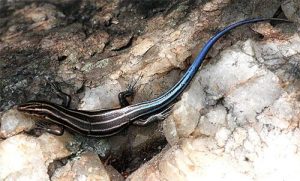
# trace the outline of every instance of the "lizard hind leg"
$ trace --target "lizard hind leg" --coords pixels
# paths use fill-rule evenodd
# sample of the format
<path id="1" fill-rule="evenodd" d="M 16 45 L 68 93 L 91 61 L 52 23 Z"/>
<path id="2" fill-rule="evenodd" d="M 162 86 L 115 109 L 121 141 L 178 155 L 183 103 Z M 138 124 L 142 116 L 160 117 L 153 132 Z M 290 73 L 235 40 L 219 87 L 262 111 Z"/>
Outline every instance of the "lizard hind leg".
<path id="1" fill-rule="evenodd" d="M 132 123 L 134 125 L 141 126 L 145 126 L 153 122 L 158 121 L 162 121 L 166 119 L 171 113 L 172 112 L 172 108 L 174 105 L 173 103 L 171 106 L 167 107 L 167 108 L 162 110 L 162 111 L 155 114 L 151 116 L 144 120 L 142 119 L 137 120 Z"/>
<path id="2" fill-rule="evenodd" d="M 39 121 L 35 123 L 35 127 L 33 129 L 29 130 L 29 134 L 32 134 L 36 136 L 40 136 L 43 132 L 47 132 L 54 135 L 59 136 L 63 135 L 64 131 L 64 128 L 61 126 L 42 121 Z"/>

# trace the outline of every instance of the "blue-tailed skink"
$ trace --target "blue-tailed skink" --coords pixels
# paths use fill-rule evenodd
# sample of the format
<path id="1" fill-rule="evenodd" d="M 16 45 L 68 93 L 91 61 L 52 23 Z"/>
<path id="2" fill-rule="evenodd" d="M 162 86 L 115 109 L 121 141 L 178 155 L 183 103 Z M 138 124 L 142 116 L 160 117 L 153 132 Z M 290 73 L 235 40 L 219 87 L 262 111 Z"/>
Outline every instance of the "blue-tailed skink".
<path id="1" fill-rule="evenodd" d="M 97 137 L 102 137 L 114 135 L 130 124 L 145 125 L 156 120 L 160 120 L 166 117 L 171 105 L 187 87 L 193 78 L 203 62 L 208 52 L 216 42 L 220 38 L 231 30 L 242 25 L 266 21 L 282 21 L 287 22 L 287 20 L 272 18 L 256 18 L 254 19 L 248 19 L 237 22 L 226 27 L 209 39 L 188 69 L 179 81 L 165 93 L 154 99 L 136 104 L 130 105 L 125 104 L 125 106 L 119 108 L 113 109 L 93 111 L 79 110 L 70 109 L 66 106 L 68 103 L 63 106 L 48 102 L 42 101 L 31 101 L 17 106 L 17 109 L 22 112 L 36 116 L 45 120 L 46 121 L 74 131 L 82 134 L 86 136 Z M 119 97 L 127 97 L 125 95 Z M 57 130 L 53 130 L 54 134 Z M 148 118 L 143 120 L 142 118 Z"/>

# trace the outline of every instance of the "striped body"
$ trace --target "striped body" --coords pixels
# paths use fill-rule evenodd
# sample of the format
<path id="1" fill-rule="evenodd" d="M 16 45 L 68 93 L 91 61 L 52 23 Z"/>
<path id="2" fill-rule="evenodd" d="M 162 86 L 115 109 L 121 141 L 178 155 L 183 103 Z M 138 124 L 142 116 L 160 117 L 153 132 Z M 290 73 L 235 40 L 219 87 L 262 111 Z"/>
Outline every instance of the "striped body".
<path id="1" fill-rule="evenodd" d="M 43 118 L 47 120 L 56 124 L 61 125 L 69 129 L 87 136 L 96 137 L 100 137 L 109 136 L 114 134 L 118 132 L 124 128 L 128 125 L 130 121 L 127 116 L 124 112 L 125 108 L 121 109 L 117 109 L 94 111 L 72 110 L 56 104 L 48 102 L 42 101 L 32 101 L 18 106 L 18 109 L 32 115 Z"/>
<path id="2" fill-rule="evenodd" d="M 134 121 L 146 116 L 150 116 L 156 112 L 163 110 L 173 102 L 185 89 L 189 84 L 204 60 L 208 52 L 218 39 L 231 30 L 241 25 L 253 23 L 270 20 L 279 21 L 288 21 L 286 20 L 267 18 L 263 18 L 259 19 L 251 19 L 240 21 L 225 28 L 212 37 L 204 46 L 192 64 L 180 80 L 170 89 L 167 92 L 155 99 L 132 105 L 121 108 L 107 110 L 93 111 L 73 110 L 52 103 L 39 101 L 34 101 L 19 105 L 17 110 L 43 118 L 49 121 L 63 126 L 74 131 L 87 136 L 100 137 L 109 136 L 115 134 L 127 126 Z"/>

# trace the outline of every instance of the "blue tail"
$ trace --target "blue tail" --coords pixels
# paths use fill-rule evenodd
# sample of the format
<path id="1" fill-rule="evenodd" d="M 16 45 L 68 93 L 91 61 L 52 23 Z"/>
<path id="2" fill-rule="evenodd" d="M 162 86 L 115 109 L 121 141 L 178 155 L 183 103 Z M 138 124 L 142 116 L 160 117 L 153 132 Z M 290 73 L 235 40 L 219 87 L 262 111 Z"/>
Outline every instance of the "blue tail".
<path id="1" fill-rule="evenodd" d="M 208 43 L 205 44 L 200 52 L 192 64 L 188 69 L 180 80 L 170 89 L 167 92 L 155 99 L 130 106 L 131 107 L 135 107 L 136 109 L 139 113 L 143 112 L 146 114 L 140 114 L 139 117 L 153 112 L 163 108 L 165 107 L 175 100 L 185 89 L 189 84 L 203 62 L 208 52 L 212 47 L 223 35 L 227 33 L 231 30 L 235 28 L 246 24 L 250 24 L 265 21 L 272 21 L 287 22 L 291 22 L 289 21 L 284 19 L 270 18 L 255 18 L 253 19 L 248 19 L 237 22 L 226 27 L 222 30 L 217 33 L 206 42 Z"/>

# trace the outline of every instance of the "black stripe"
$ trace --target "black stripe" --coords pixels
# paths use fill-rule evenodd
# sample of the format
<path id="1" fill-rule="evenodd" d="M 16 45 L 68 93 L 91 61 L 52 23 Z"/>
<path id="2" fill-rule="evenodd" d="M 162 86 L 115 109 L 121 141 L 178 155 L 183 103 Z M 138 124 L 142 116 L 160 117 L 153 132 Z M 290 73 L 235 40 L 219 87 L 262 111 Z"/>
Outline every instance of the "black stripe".
<path id="1" fill-rule="evenodd" d="M 90 124 L 84 123 L 80 123 L 72 118 L 66 117 L 60 112 L 54 111 L 50 109 L 43 109 L 37 110 L 39 109 L 35 109 L 31 111 L 30 110 L 31 114 L 37 115 L 39 117 L 43 117 L 48 120 L 60 125 L 64 126 L 77 132 L 84 134 L 88 134 L 90 130 Z"/>

